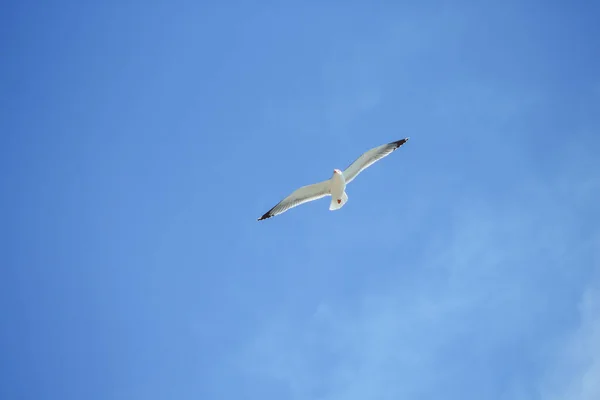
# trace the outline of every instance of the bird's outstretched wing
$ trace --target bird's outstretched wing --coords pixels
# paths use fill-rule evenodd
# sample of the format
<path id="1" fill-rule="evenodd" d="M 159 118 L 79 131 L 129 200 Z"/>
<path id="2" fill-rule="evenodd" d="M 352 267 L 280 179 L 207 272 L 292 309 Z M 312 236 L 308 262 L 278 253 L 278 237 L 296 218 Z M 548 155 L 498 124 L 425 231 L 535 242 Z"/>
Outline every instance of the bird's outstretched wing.
<path id="1" fill-rule="evenodd" d="M 258 221 L 272 217 L 285 212 L 292 208 L 307 202 L 319 199 L 326 196 L 330 195 L 330 180 L 329 180 L 301 187 L 293 192 L 258 219 Z"/>
<path id="2" fill-rule="evenodd" d="M 364 153 L 351 164 L 343 172 L 346 184 L 347 184 L 354 180 L 359 173 L 379 160 L 385 157 L 397 149 L 409 140 L 409 137 L 393 142 L 376 147 Z"/>

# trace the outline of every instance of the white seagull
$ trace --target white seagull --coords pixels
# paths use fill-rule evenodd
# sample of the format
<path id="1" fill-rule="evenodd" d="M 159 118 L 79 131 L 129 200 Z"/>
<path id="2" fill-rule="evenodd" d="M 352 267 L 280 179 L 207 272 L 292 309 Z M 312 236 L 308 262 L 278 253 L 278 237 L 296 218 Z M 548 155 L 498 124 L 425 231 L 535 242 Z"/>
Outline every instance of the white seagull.
<path id="1" fill-rule="evenodd" d="M 346 185 L 356 178 L 359 173 L 379 160 L 390 154 L 409 140 L 409 137 L 403 139 L 376 147 L 364 153 L 351 164 L 343 172 L 338 169 L 334 169 L 332 177 L 325 181 L 301 187 L 293 192 L 258 219 L 258 221 L 270 218 L 283 213 L 296 206 L 328 196 L 332 197 L 329 210 L 333 211 L 342 208 L 349 198 L 345 191 Z"/>

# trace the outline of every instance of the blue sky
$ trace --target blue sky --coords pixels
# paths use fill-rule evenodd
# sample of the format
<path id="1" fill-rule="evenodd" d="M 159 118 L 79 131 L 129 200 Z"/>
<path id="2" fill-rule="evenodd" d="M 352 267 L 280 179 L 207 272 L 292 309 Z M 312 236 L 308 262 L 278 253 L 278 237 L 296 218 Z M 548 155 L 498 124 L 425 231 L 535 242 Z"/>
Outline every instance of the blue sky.
<path id="1" fill-rule="evenodd" d="M 474 5 L 469 2 L 321 3 L 82 2 L 60 1 L 52 3 L 7 3 L 0 18 L 0 101 L 0 158 L 2 198 L 2 266 L 0 280 L 0 397 L 4 399 L 424 399 L 493 399 L 588 400 L 600 398 L 600 72 L 600 7 L 589 2 L 509 2 Z M 348 187 L 349 200 L 342 210 L 330 213 L 326 199 L 311 203 L 260 223 L 255 220 L 296 187 L 328 178 L 333 168 L 344 168 L 366 149 L 408 136 L 412 139 L 398 151 L 366 171 Z"/>

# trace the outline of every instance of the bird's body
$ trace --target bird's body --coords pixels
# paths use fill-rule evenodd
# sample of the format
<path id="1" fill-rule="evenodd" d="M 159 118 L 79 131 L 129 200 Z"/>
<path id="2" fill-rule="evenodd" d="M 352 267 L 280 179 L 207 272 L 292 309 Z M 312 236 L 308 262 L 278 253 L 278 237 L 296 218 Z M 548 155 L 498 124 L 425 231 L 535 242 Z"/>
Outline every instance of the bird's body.
<path id="1" fill-rule="evenodd" d="M 348 196 L 345 191 L 348 184 L 355 179 L 357 175 L 372 164 L 388 155 L 404 144 L 410 138 L 406 138 L 398 141 L 379 146 L 367 151 L 346 168 L 343 172 L 339 169 L 335 169 L 330 179 L 314 184 L 301 187 L 280 202 L 258 219 L 259 221 L 265 219 L 273 217 L 301 204 L 331 195 L 331 201 L 329 210 L 333 211 L 342 208 L 348 200 Z"/>
<path id="2" fill-rule="evenodd" d="M 340 209 L 344 205 L 347 200 L 347 194 L 345 193 L 346 183 L 343 173 L 340 170 L 336 169 L 331 177 L 329 182 L 330 188 L 331 201 L 329 209 L 331 211 Z"/>

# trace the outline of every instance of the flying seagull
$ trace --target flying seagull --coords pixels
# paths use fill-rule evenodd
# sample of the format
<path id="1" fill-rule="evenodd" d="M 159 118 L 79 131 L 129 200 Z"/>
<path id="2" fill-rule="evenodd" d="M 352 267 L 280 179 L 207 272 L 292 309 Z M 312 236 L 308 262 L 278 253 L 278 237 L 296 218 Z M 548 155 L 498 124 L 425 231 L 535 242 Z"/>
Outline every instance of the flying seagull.
<path id="1" fill-rule="evenodd" d="M 364 153 L 344 170 L 334 169 L 332 177 L 325 181 L 301 187 L 293 192 L 258 219 L 259 221 L 276 216 L 304 203 L 312 201 L 328 196 L 332 197 L 329 210 L 333 211 L 342 208 L 347 201 L 348 197 L 345 191 L 346 185 L 355 179 L 358 174 L 379 160 L 390 154 L 409 140 L 409 137 L 373 148 Z"/>

